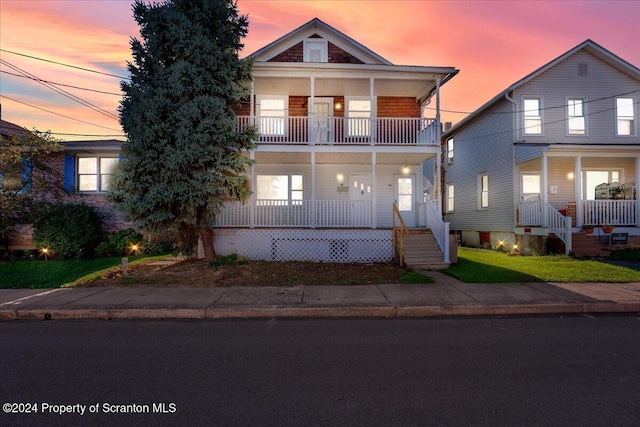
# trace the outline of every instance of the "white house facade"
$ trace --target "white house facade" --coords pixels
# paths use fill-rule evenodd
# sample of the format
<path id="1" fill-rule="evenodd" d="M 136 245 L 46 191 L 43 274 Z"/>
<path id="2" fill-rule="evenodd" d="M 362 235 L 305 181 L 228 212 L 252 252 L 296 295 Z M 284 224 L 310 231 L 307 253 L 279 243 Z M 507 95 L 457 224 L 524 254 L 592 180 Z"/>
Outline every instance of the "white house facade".
<path id="1" fill-rule="evenodd" d="M 638 124 L 638 101 L 640 97 L 640 70 L 592 41 L 587 40 L 507 88 L 443 135 L 444 183 L 442 190 L 445 216 L 464 244 L 475 246 L 518 246 L 526 252 L 540 253 L 559 248 L 577 255 L 599 255 L 608 247 L 640 241 L 640 208 L 636 194 L 636 185 L 640 180 L 640 140 Z M 582 229 L 596 229 L 592 236 L 586 236 Z"/>

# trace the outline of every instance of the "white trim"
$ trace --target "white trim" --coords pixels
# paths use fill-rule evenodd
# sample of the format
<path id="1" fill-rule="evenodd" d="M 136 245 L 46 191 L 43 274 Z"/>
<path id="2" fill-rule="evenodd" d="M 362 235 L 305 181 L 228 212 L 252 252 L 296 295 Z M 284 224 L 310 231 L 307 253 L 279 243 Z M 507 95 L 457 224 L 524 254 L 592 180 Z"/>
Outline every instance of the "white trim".
<path id="1" fill-rule="evenodd" d="M 270 136 L 286 136 L 288 132 L 288 102 L 288 96 L 284 95 L 256 95 L 256 115 L 257 119 L 256 122 L 258 126 L 258 131 L 261 135 Z M 261 105 L 264 100 L 272 100 L 283 101 L 282 132 L 264 132 L 263 129 L 266 126 L 262 126 L 262 107 Z M 274 127 L 276 120 L 280 119 L 280 116 L 271 116 L 267 115 L 264 116 L 267 127 Z"/>
<path id="2" fill-rule="evenodd" d="M 309 63 L 307 62 L 318 63 L 324 63 L 328 62 L 328 42 L 326 39 L 318 38 L 309 38 L 304 40 L 303 41 L 303 61 Z M 319 60 L 312 60 L 312 50 L 318 50 Z M 319 49 L 314 49 L 315 46 Z"/>
<path id="3" fill-rule="evenodd" d="M 527 95 L 523 94 L 521 97 L 521 101 L 520 105 L 521 109 L 520 114 L 521 118 L 520 121 L 521 129 L 523 137 L 528 137 L 545 136 L 545 130 L 544 107 L 544 96 L 540 95 Z M 526 125 L 526 115 L 525 102 L 527 100 L 533 100 L 535 99 L 539 100 L 539 105 L 540 129 L 540 133 L 530 133 L 526 131 L 531 127 Z"/>
<path id="4" fill-rule="evenodd" d="M 619 96 L 614 98 L 614 120 L 615 136 L 623 138 L 632 137 L 638 136 L 638 109 L 637 98 L 633 96 Z M 618 129 L 618 111 L 617 100 L 619 99 L 632 99 L 632 104 L 633 112 L 632 123 L 631 134 L 619 134 Z"/>
<path id="5" fill-rule="evenodd" d="M 571 137 L 582 137 L 589 136 L 588 106 L 588 97 L 584 96 L 565 96 L 565 116 L 566 120 L 565 131 L 566 136 Z M 578 100 L 582 101 L 582 116 L 571 116 L 577 118 L 582 118 L 584 121 L 584 133 L 571 133 L 570 130 L 569 101 L 575 101 Z"/>

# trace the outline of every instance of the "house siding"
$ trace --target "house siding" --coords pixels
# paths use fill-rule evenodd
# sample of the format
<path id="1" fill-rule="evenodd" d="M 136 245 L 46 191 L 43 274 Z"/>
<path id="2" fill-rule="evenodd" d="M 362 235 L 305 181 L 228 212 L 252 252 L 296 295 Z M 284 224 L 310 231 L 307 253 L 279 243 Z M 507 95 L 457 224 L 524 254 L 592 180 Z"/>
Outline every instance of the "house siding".
<path id="1" fill-rule="evenodd" d="M 506 100 L 500 102 L 470 126 L 464 128 L 446 138 L 454 137 L 454 164 L 445 165 L 445 186 L 450 183 L 455 185 L 455 212 L 445 214 L 445 220 L 450 222 L 450 230 L 464 230 L 487 231 L 493 230 L 510 231 L 514 228 L 513 175 L 513 159 L 512 104 Z M 478 210 L 478 174 L 487 173 L 489 178 L 489 208 Z"/>
<path id="2" fill-rule="evenodd" d="M 330 42 L 328 42 L 328 63 L 341 63 L 360 64 L 364 64 L 364 62 L 356 57 Z M 300 42 L 283 52 L 275 56 L 267 62 L 303 62 L 304 56 L 304 43 Z M 312 38 L 321 38 L 320 36 L 316 35 L 309 37 Z"/>

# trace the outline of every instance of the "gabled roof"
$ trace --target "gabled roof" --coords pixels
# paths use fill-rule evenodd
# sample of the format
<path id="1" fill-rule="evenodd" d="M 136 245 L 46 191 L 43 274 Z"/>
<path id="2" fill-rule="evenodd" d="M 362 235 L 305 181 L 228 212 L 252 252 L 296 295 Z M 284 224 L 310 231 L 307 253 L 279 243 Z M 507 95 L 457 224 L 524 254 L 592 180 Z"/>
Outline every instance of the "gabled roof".
<path id="1" fill-rule="evenodd" d="M 266 62 L 283 52 L 316 34 L 329 41 L 365 63 L 366 64 L 372 64 L 393 65 L 392 63 L 353 39 L 317 18 L 315 18 L 251 54 L 248 56 L 258 62 Z"/>
<path id="2" fill-rule="evenodd" d="M 449 130 L 443 134 L 443 138 L 460 129 L 504 98 L 508 94 L 514 90 L 524 85 L 571 56 L 582 50 L 587 52 L 621 72 L 628 75 L 636 80 L 640 81 L 640 69 L 616 55 L 589 39 L 524 77 L 511 85 L 459 122 Z"/>
<path id="3" fill-rule="evenodd" d="M 17 135 L 23 135 L 28 132 L 28 130 L 20 126 L 10 122 L 4 120 L 0 120 L 0 135 L 3 137 L 8 137 L 12 134 Z"/>

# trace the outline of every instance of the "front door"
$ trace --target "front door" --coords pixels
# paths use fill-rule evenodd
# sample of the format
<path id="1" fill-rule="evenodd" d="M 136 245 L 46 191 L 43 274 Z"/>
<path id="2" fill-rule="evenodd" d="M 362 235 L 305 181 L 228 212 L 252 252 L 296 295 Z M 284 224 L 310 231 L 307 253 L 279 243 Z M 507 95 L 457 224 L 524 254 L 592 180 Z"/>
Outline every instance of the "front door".
<path id="1" fill-rule="evenodd" d="M 543 225 L 542 215 L 541 192 L 541 174 L 528 172 L 521 173 L 520 188 L 521 203 L 519 207 L 518 214 L 517 223 L 521 225 Z"/>
<path id="2" fill-rule="evenodd" d="M 352 174 L 350 180 L 350 221 L 349 225 L 355 227 L 367 227 L 371 226 L 371 211 L 372 207 L 371 205 L 373 188 L 371 174 Z"/>
<path id="3" fill-rule="evenodd" d="M 395 198 L 397 206 L 407 227 L 416 227 L 416 218 L 417 214 L 415 192 L 415 177 L 414 173 L 409 175 L 395 175 Z"/>
<path id="4" fill-rule="evenodd" d="M 333 98 L 314 98 L 314 108 L 315 114 L 311 128 L 312 136 L 312 141 L 317 144 L 327 144 L 333 142 L 333 129 L 332 125 L 333 105 Z"/>

